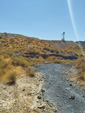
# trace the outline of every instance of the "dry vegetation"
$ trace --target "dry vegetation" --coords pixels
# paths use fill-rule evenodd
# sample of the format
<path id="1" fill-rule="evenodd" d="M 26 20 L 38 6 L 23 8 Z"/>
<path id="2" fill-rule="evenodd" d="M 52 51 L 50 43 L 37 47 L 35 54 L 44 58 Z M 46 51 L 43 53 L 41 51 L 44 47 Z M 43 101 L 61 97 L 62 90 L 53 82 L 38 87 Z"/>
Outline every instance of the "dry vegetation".
<path id="1" fill-rule="evenodd" d="M 35 77 L 35 70 L 31 69 L 33 68 L 28 68 L 26 71 L 26 75 L 31 77 Z"/>
<path id="2" fill-rule="evenodd" d="M 78 71 L 78 75 L 80 79 L 85 80 L 85 58 L 83 57 L 84 58 L 79 58 L 76 63 L 75 67 L 76 67 Z"/>
<path id="3" fill-rule="evenodd" d="M 67 63 L 65 62 L 75 63 L 75 60 L 71 60 L 73 59 L 69 57 L 72 56 L 76 56 L 81 58 L 82 56 L 79 46 L 75 45 L 71 47 L 62 49 L 58 49 L 54 46 L 49 43 L 49 42 L 44 40 L 40 40 L 36 38 L 33 38 L 20 35 L 13 35 L 13 37 L 9 38 L 8 37 L 6 33 L 5 33 L 4 37 L 0 39 L 0 80 L 8 82 L 7 81 L 13 82 L 12 81 L 15 83 L 16 79 L 16 76 L 20 74 L 19 71 L 15 71 L 20 69 L 17 67 L 21 67 L 20 71 L 21 70 L 25 69 L 23 68 L 28 68 L 28 66 L 31 66 L 35 64 L 41 64 L 46 62 L 51 63 Z M 27 71 L 27 75 L 30 76 L 34 76 L 34 70 L 28 69 Z M 80 67 L 76 66 L 81 72 L 85 70 L 85 68 L 83 67 L 84 69 L 79 69 Z M 84 65 L 82 61 L 77 61 L 77 64 L 75 65 L 78 65 L 78 62 L 81 62 L 81 66 Z M 83 75 L 84 77 L 85 75 L 85 74 Z M 6 81 L 5 79 L 6 77 Z M 84 49 L 85 51 L 85 48 Z"/>

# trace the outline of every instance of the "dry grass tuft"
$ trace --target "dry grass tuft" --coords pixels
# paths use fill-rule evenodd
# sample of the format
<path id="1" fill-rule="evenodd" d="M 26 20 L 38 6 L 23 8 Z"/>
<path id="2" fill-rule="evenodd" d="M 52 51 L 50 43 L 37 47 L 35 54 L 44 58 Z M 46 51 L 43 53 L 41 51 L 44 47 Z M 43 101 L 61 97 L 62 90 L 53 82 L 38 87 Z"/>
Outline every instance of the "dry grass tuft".
<path id="1" fill-rule="evenodd" d="M 31 69 L 33 68 L 28 68 L 26 71 L 26 75 L 31 77 L 35 77 L 35 70 Z"/>
<path id="2" fill-rule="evenodd" d="M 77 68 L 79 77 L 80 79 L 85 80 L 85 59 L 83 58 L 79 58 L 76 63 L 75 67 Z"/>
<path id="3" fill-rule="evenodd" d="M 8 82 L 7 83 L 11 85 L 11 84 L 15 84 L 16 82 L 16 74 L 17 76 L 16 72 L 11 72 L 9 73 L 8 74 Z"/>

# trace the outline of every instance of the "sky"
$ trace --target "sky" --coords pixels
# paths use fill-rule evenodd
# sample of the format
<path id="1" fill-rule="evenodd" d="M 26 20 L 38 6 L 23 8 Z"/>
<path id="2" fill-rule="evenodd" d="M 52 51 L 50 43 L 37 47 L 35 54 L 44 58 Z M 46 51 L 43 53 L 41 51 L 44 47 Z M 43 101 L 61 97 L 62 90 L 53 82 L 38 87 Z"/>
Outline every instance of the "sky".
<path id="1" fill-rule="evenodd" d="M 10 33 L 21 34 L 26 36 L 35 37 L 40 39 L 51 40 L 61 40 L 62 38 L 62 33 L 65 32 L 65 40 L 69 40 L 76 41 L 78 40 L 85 41 L 85 20 L 85 0 L 0 0 L 0 31 L 1 33 L 5 32 Z"/>

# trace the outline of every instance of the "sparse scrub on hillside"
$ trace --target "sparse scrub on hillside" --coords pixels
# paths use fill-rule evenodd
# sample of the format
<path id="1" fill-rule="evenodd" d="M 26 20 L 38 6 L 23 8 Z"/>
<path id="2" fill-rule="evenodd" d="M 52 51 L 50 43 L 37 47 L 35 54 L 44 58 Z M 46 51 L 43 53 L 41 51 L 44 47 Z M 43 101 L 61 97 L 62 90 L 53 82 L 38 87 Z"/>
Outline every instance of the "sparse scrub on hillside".
<path id="1" fill-rule="evenodd" d="M 7 67 L 8 63 L 3 60 L 1 60 L 0 63 L 0 68 L 2 68 L 2 69 Z"/>
<path id="2" fill-rule="evenodd" d="M 46 62 L 53 63 L 62 63 L 71 62 L 69 63 L 76 62 L 71 60 L 69 58 L 70 55 L 80 55 L 81 57 L 81 52 L 78 45 L 77 47 L 76 45 L 72 47 L 62 48 L 62 50 L 58 48 L 58 49 L 53 45 L 48 42 L 50 41 L 41 40 L 34 38 L 27 37 L 19 35 L 17 35 L 17 38 L 14 34 L 12 38 L 6 38 L 0 39 L 0 74 L 1 74 L 0 76 L 6 75 L 7 71 L 12 70 L 13 70 L 14 67 L 16 69 L 16 67 L 20 66 L 22 68 L 28 68 L 28 66 L 31 66 L 35 64 L 35 65 L 37 64 L 41 64 Z M 20 53 L 20 55 L 16 55 L 15 53 Z M 59 44 L 59 42 L 61 43 L 61 41 L 58 41 L 57 43 Z M 30 72 L 32 72 L 28 70 L 28 74 Z M 9 67 L 12 67 L 13 65 L 13 67 L 12 69 Z M 55 44 L 55 41 L 54 42 Z M 67 59 L 64 59 L 65 58 Z"/>
<path id="3" fill-rule="evenodd" d="M 2 49 L 4 50 L 0 50 L 0 56 L 1 54 L 4 58 L 8 58 L 13 56 L 13 51 L 9 49 Z"/>
<path id="4" fill-rule="evenodd" d="M 78 74 L 80 79 L 85 80 L 85 58 L 79 58 L 76 63 L 75 67 L 77 68 Z"/>
<path id="5" fill-rule="evenodd" d="M 29 64 L 27 60 L 26 61 L 24 57 L 13 57 L 12 59 L 12 63 L 15 67 L 16 66 L 28 67 Z"/>
<path id="6" fill-rule="evenodd" d="M 0 69 L 0 79 L 1 79 L 4 73 L 4 70 L 2 69 Z"/>

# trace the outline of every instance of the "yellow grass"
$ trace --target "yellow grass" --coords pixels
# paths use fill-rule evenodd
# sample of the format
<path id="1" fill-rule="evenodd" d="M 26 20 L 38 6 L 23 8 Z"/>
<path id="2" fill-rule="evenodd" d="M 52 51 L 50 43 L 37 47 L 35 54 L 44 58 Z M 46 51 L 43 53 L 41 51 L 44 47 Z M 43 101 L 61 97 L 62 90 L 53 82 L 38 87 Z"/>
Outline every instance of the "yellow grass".
<path id="1" fill-rule="evenodd" d="M 83 56 L 81 59 L 80 57 L 77 61 L 75 66 L 77 69 L 79 76 L 80 79 L 85 80 L 85 58 Z"/>

